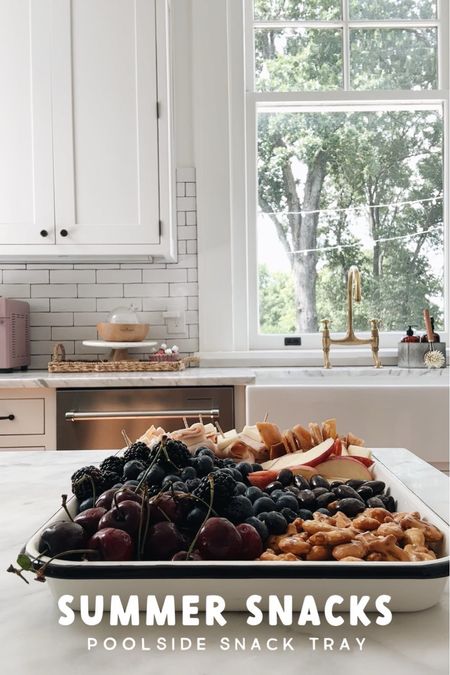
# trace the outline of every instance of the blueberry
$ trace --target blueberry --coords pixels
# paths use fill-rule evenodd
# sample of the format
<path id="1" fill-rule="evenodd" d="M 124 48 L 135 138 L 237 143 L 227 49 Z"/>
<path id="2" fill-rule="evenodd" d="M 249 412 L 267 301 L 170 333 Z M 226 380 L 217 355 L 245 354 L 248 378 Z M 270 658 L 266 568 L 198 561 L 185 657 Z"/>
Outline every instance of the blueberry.
<path id="1" fill-rule="evenodd" d="M 223 512 L 223 516 L 229 520 L 234 524 L 238 524 L 243 522 L 249 517 L 253 516 L 253 506 L 250 500 L 246 497 L 242 495 L 238 495 L 230 498 Z"/>
<path id="2" fill-rule="evenodd" d="M 294 476 L 291 470 L 286 468 L 282 469 L 278 475 L 277 479 L 283 486 L 287 486 L 291 484 L 293 482 Z"/>
<path id="3" fill-rule="evenodd" d="M 264 544 L 267 539 L 269 535 L 269 532 L 265 523 L 261 520 L 251 515 L 245 522 L 253 526 L 258 532 Z"/>
<path id="4" fill-rule="evenodd" d="M 275 501 L 279 500 L 278 499 L 286 494 L 283 489 L 274 489 L 270 494 L 271 498 Z"/>
<path id="5" fill-rule="evenodd" d="M 252 503 L 257 499 L 264 496 L 264 495 L 263 491 L 259 488 L 255 486 L 251 486 L 246 489 L 246 491 L 245 495 L 249 498 Z"/>
<path id="6" fill-rule="evenodd" d="M 278 499 L 276 503 L 277 509 L 282 510 L 285 508 L 287 508 L 295 512 L 297 512 L 299 508 L 297 498 L 293 495 L 285 494 Z"/>
<path id="7" fill-rule="evenodd" d="M 214 464 L 213 460 L 210 456 L 206 455 L 201 455 L 198 459 L 198 466 L 197 471 L 199 476 L 205 476 L 213 470 Z"/>
<path id="8" fill-rule="evenodd" d="M 307 479 L 301 475 L 295 475 L 294 478 L 294 485 L 300 490 L 310 489 L 310 487 L 309 483 Z"/>
<path id="9" fill-rule="evenodd" d="M 117 483 L 113 485 L 111 489 L 118 489 L 123 487 L 123 483 L 119 482 L 121 483 Z"/>
<path id="10" fill-rule="evenodd" d="M 286 531 L 288 524 L 286 519 L 281 513 L 274 511 L 268 513 L 265 522 L 270 534 L 275 534 L 273 535 L 282 534 Z"/>
<path id="11" fill-rule="evenodd" d="M 140 461 L 136 460 L 131 460 L 125 464 L 123 470 L 123 476 L 128 480 L 132 480 L 136 479 L 141 472 L 145 470 L 145 466 Z"/>
<path id="12" fill-rule="evenodd" d="M 162 486 L 165 487 L 172 483 L 174 483 L 179 482 L 180 478 L 179 476 L 172 474 L 166 475 L 162 482 Z"/>
<path id="13" fill-rule="evenodd" d="M 237 470 L 245 477 L 250 473 L 253 471 L 252 465 L 250 463 L 246 462 L 241 462 L 236 465 L 236 470 Z"/>
<path id="14" fill-rule="evenodd" d="M 318 475 L 313 475 L 310 480 L 310 484 L 311 488 L 323 487 L 327 489 L 328 490 L 330 489 L 330 485 L 328 480 L 322 476 L 317 474 Z"/>
<path id="15" fill-rule="evenodd" d="M 227 458 L 223 460 L 223 462 L 225 467 L 233 467 L 235 466 L 235 462 L 234 460 L 230 458 Z"/>
<path id="16" fill-rule="evenodd" d="M 316 502 L 318 507 L 321 508 L 326 508 L 331 502 L 335 501 L 336 498 L 334 493 L 330 492 L 326 492 L 317 497 Z"/>
<path id="17" fill-rule="evenodd" d="M 199 457 L 204 456 L 209 456 L 213 461 L 217 458 L 213 450 L 209 448 L 205 447 L 204 448 L 200 448 L 200 449 L 197 456 Z"/>
<path id="18" fill-rule="evenodd" d="M 195 479 L 187 480 L 186 483 L 185 482 L 186 486 L 187 487 L 189 492 L 193 492 L 193 490 L 199 486 L 201 481 L 199 478 L 193 478 Z"/>
<path id="19" fill-rule="evenodd" d="M 197 477 L 197 473 L 193 466 L 189 466 L 184 468 L 181 474 L 181 480 L 185 481 L 187 480 L 194 479 Z"/>
<path id="20" fill-rule="evenodd" d="M 265 491 L 270 494 L 271 493 L 275 490 L 281 489 L 283 488 L 282 484 L 278 481 L 274 481 L 272 482 L 266 486 Z"/>
<path id="21" fill-rule="evenodd" d="M 163 469 L 159 466 L 155 465 L 149 472 L 147 475 L 146 482 L 149 485 L 153 485 L 160 486 L 165 477 L 165 473 Z"/>
<path id="22" fill-rule="evenodd" d="M 252 467 L 253 472 L 260 471 L 264 470 L 261 464 L 255 463 L 254 464 L 253 462 Z"/>
<path id="23" fill-rule="evenodd" d="M 253 505 L 254 513 L 256 515 L 265 511 L 273 511 L 275 508 L 275 503 L 271 498 L 264 496 L 256 499 Z"/>
<path id="24" fill-rule="evenodd" d="M 294 521 L 297 517 L 297 515 L 294 511 L 289 508 L 282 508 L 281 513 L 285 518 L 288 523 L 290 523 Z"/>
<path id="25" fill-rule="evenodd" d="M 194 529 L 198 529 L 202 524 L 205 519 L 206 515 L 206 510 L 196 506 L 189 512 L 186 518 L 186 523 L 188 527 Z"/>
<path id="26" fill-rule="evenodd" d="M 312 520 L 313 518 L 313 514 L 310 510 L 301 508 L 298 512 L 298 517 L 303 519 L 304 520 Z"/>
<path id="27" fill-rule="evenodd" d="M 238 482 L 241 482 L 246 479 L 241 472 L 234 468 L 231 468 L 231 474 L 234 479 Z"/>
<path id="28" fill-rule="evenodd" d="M 183 492 L 188 492 L 188 489 L 184 482 L 180 481 L 178 481 L 173 483 L 172 482 L 172 486 L 174 491 Z"/>
<path id="29" fill-rule="evenodd" d="M 265 511 L 263 512 L 262 512 L 257 515 L 257 519 L 263 522 L 265 522 L 265 521 L 267 517 L 269 512 Z"/>
<path id="30" fill-rule="evenodd" d="M 79 506 L 79 512 L 81 512 L 87 509 L 93 508 L 94 504 L 94 501 L 92 497 L 90 497 L 81 502 Z"/>
<path id="31" fill-rule="evenodd" d="M 300 490 L 298 498 L 299 502 L 301 508 L 310 509 L 314 508 L 316 504 L 316 498 L 312 490 L 305 490 Z"/>
<path id="32" fill-rule="evenodd" d="M 246 491 L 247 491 L 247 487 L 244 483 L 240 482 L 238 482 L 235 487 L 234 494 L 237 495 L 245 495 Z"/>
<path id="33" fill-rule="evenodd" d="M 137 480 L 133 480 L 129 479 L 131 480 L 127 480 L 122 484 L 125 486 L 135 486 L 139 485 L 139 481 Z"/>

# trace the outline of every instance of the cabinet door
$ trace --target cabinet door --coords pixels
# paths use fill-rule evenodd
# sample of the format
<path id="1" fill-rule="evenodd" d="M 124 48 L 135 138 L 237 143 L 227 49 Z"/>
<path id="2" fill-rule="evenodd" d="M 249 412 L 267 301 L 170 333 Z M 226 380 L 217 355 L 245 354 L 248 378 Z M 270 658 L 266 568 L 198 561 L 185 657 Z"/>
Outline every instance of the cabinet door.
<path id="1" fill-rule="evenodd" d="M 127 245 L 135 245 L 159 244 L 159 197 L 156 40 L 155 21 L 156 9 L 155 0 L 53 0 L 54 24 L 54 94 L 53 103 L 55 179 L 56 242 L 59 249 L 69 248 L 72 253 L 87 251 L 127 253 Z"/>
<path id="2" fill-rule="evenodd" d="M 0 254 L 7 253 L 11 246 L 19 244 L 45 245 L 54 242 L 53 175 L 51 113 L 51 60 L 50 56 L 51 0 L 0 0 L 0 90 L 1 102 L 0 125 Z"/>

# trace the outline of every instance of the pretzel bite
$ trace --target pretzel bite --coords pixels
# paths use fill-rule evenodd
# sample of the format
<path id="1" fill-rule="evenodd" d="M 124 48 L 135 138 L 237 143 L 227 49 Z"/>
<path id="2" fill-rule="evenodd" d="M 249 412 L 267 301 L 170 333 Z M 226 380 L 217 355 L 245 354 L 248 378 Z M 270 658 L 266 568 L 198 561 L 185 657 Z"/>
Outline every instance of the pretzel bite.
<path id="1" fill-rule="evenodd" d="M 409 556 L 409 560 L 414 562 L 419 561 L 431 560 L 436 559 L 435 553 L 431 550 L 424 546 L 416 546 L 409 544 L 405 546 L 404 550 L 407 554 Z"/>
<path id="2" fill-rule="evenodd" d="M 368 547 L 363 541 L 359 540 L 352 540 L 351 542 L 339 545 L 334 547 L 332 551 L 332 555 L 336 560 L 340 560 L 344 558 L 348 558 L 350 556 L 355 559 L 361 560 L 366 555 L 368 551 Z"/>
<path id="3" fill-rule="evenodd" d="M 311 547 L 311 548 L 305 559 L 309 561 L 317 561 L 328 560 L 331 558 L 330 551 L 329 547 L 321 545 L 315 545 Z"/>
<path id="4" fill-rule="evenodd" d="M 365 515 L 371 518 L 378 520 L 380 524 L 386 522 L 392 521 L 393 517 L 391 513 L 387 510 L 383 508 L 379 507 L 375 507 L 373 508 L 369 508 L 365 509 L 361 515 Z"/>
<path id="5" fill-rule="evenodd" d="M 356 529 L 363 531 L 372 531 L 377 529 L 380 527 L 380 523 L 377 519 L 367 516 L 364 511 L 363 513 L 359 515 L 353 519 L 352 524 Z"/>
<path id="6" fill-rule="evenodd" d="M 407 544 L 413 545 L 417 547 L 421 547 L 425 546 L 425 535 L 423 530 L 419 528 L 409 528 L 404 531 L 404 538 Z"/>
<path id="7" fill-rule="evenodd" d="M 284 553 L 292 553 L 298 556 L 307 554 L 311 549 L 311 544 L 306 541 L 300 534 L 282 538 L 278 543 L 280 550 Z"/>
<path id="8" fill-rule="evenodd" d="M 313 545 L 318 545 L 322 546 L 326 545 L 333 546 L 350 542 L 356 535 L 357 531 L 352 528 L 343 528 L 341 529 L 336 529 L 328 531 L 317 532 L 310 537 L 309 542 Z"/>
<path id="9" fill-rule="evenodd" d="M 346 515 L 342 512 L 337 512 L 333 518 L 335 522 L 335 526 L 339 528 L 344 528 L 353 525 L 353 521 Z"/>
<path id="10" fill-rule="evenodd" d="M 413 514 L 408 514 L 401 519 L 400 524 L 403 529 L 416 528 L 422 529 L 424 532 L 426 540 L 434 542 L 441 541 L 443 538 L 443 534 L 438 528 L 431 524 L 424 521 L 419 518 L 415 518 Z"/>
<path id="11" fill-rule="evenodd" d="M 401 548 L 397 545 L 395 535 L 388 535 L 384 537 L 377 537 L 373 540 L 367 542 L 368 551 L 373 552 L 375 551 L 392 557 L 397 560 L 405 561 L 409 560 L 408 554 Z"/>
<path id="12" fill-rule="evenodd" d="M 259 558 L 259 560 L 266 561 L 298 561 L 298 559 L 295 555 L 291 553 L 287 553 L 278 555 L 277 556 L 272 549 L 268 549 L 264 552 L 263 552 Z"/>
<path id="13" fill-rule="evenodd" d="M 322 532 L 332 531 L 336 529 L 336 527 L 325 521 L 306 520 L 302 522 L 303 530 L 309 534 L 309 535 L 313 535 L 317 533 Z"/>
<path id="14" fill-rule="evenodd" d="M 383 536 L 392 535 L 396 537 L 400 542 L 404 537 L 404 531 L 398 523 L 392 522 L 385 522 L 380 525 L 375 533 L 378 536 Z"/>
<path id="15" fill-rule="evenodd" d="M 340 562 L 360 562 L 364 560 L 360 558 L 352 556 L 348 556 L 337 560 Z"/>

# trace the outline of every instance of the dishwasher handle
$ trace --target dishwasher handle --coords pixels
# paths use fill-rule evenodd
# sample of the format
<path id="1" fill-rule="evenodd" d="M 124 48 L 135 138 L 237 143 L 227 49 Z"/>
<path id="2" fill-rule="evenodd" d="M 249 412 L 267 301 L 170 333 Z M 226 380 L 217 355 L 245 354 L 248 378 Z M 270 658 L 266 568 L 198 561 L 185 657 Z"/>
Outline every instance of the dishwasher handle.
<path id="1" fill-rule="evenodd" d="M 93 412 L 87 411 L 69 411 L 65 413 L 65 420 L 73 422 L 99 420 L 110 420 L 133 419 L 145 418 L 150 419 L 154 418 L 173 419 L 191 418 L 206 417 L 212 419 L 217 419 L 221 416 L 219 409 L 210 409 L 208 410 L 184 410 L 130 411 L 97 411 Z"/>

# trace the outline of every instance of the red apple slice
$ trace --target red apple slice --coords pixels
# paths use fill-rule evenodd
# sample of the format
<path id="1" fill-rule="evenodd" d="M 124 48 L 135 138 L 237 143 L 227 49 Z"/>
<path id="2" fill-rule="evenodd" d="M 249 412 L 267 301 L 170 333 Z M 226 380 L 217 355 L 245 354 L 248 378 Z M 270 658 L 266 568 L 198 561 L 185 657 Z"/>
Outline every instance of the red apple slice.
<path id="1" fill-rule="evenodd" d="M 374 461 L 374 460 L 368 457 L 364 456 L 360 456 L 352 455 L 351 458 L 356 460 L 363 464 L 363 465 L 367 467 L 371 467 L 373 465 Z"/>
<path id="2" fill-rule="evenodd" d="M 356 459 L 351 457 L 334 457 L 336 458 L 329 459 L 315 466 L 318 473 L 329 480 L 333 480 L 342 479 L 347 480 L 351 479 L 372 480 L 372 474 L 366 466 Z"/>
<path id="3" fill-rule="evenodd" d="M 260 471 L 249 473 L 247 477 L 251 485 L 258 487 L 263 490 L 272 482 L 276 480 L 278 473 L 277 471 L 265 470 L 264 471 Z"/>
<path id="4" fill-rule="evenodd" d="M 327 459 L 333 451 L 334 443 L 333 439 L 329 438 L 318 445 L 304 452 L 291 453 L 271 461 L 267 462 L 262 465 L 264 469 L 270 469 L 278 472 L 284 468 L 292 468 L 303 465 L 313 467 Z"/>
<path id="5" fill-rule="evenodd" d="M 352 445 L 349 445 L 347 449 L 348 451 L 348 456 L 364 457 L 371 458 L 372 453 L 371 449 L 365 447 Z"/>
<path id="6" fill-rule="evenodd" d="M 314 468 L 310 466 L 306 465 L 298 465 L 300 466 L 292 467 L 291 469 L 294 475 L 300 475 L 309 480 L 313 475 L 317 475 L 318 471 Z"/>
<path id="7" fill-rule="evenodd" d="M 344 453 L 342 453 L 343 447 L 341 439 L 337 436 L 334 440 L 333 452 L 335 456 L 340 456 Z"/>

